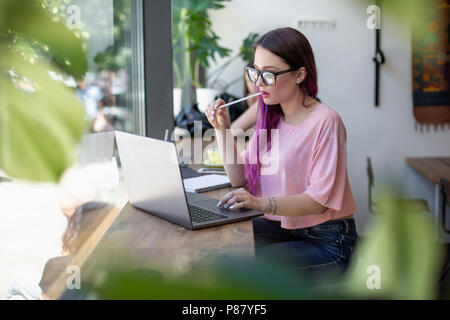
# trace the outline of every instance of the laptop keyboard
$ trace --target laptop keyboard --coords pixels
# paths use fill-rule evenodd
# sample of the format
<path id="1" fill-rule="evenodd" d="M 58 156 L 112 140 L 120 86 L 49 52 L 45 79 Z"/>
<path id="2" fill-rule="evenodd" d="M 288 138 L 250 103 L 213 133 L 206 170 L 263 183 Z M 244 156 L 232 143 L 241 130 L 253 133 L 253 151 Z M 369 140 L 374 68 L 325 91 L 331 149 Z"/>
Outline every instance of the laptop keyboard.
<path id="1" fill-rule="evenodd" d="M 191 215 L 192 221 L 196 223 L 200 223 L 219 219 L 227 218 L 227 216 L 219 214 L 209 210 L 196 206 L 192 204 L 189 204 L 189 210 Z"/>

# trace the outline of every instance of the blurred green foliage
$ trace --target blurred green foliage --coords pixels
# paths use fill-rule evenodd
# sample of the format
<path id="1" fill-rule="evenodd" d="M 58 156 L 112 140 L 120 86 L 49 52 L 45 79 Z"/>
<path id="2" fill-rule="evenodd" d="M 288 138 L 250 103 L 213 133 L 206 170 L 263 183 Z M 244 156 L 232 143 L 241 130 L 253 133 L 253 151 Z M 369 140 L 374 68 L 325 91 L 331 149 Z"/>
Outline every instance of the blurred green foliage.
<path id="1" fill-rule="evenodd" d="M 439 278 L 440 270 L 443 261 L 444 245 L 438 242 L 434 228 L 434 223 L 431 213 L 412 206 L 410 202 L 391 197 L 395 192 L 386 190 L 382 194 L 379 202 L 379 215 L 375 217 L 375 221 L 367 231 L 372 236 L 361 243 L 356 253 L 359 258 L 358 264 L 354 264 L 349 273 L 349 278 L 345 290 L 356 297 L 361 294 L 365 297 L 399 299 L 432 299 L 437 297 L 437 282 Z M 369 278 L 372 272 L 370 266 L 376 266 L 380 271 L 380 289 L 367 290 Z"/>
<path id="2" fill-rule="evenodd" d="M 434 240 L 433 221 L 429 212 L 424 212 L 405 204 L 405 202 L 392 199 L 393 192 L 385 191 L 380 202 L 380 210 L 366 237 L 358 244 L 349 268 L 344 276 L 334 272 L 325 273 L 320 277 L 313 278 L 307 273 L 294 272 L 279 262 L 270 258 L 254 260 L 231 255 L 199 263 L 189 271 L 178 275 L 164 275 L 159 271 L 142 269 L 142 263 L 137 262 L 133 263 L 133 257 L 123 257 L 120 264 L 102 270 L 101 277 L 93 277 L 90 297 L 101 299 L 260 299 L 430 299 L 437 298 L 437 286 L 443 254 L 443 247 Z M 380 270 L 380 288 L 371 287 L 372 265 Z"/>
<path id="3" fill-rule="evenodd" d="M 86 74 L 87 62 L 81 39 L 68 29 L 63 20 L 59 21 L 46 10 L 45 4 L 37 0 L 1 0 L 0 5 L 0 168 L 12 177 L 38 181 L 57 181 L 64 170 L 73 163 L 75 147 L 85 130 L 84 111 L 81 104 L 76 98 L 73 90 L 50 77 L 48 70 L 58 70 L 77 79 Z"/>
<path id="4" fill-rule="evenodd" d="M 98 53 L 94 58 L 94 62 L 96 63 L 99 70 L 117 71 L 118 70 L 126 67 L 127 63 L 131 60 L 132 51 L 129 45 L 123 40 L 131 34 L 131 16 L 132 18 L 130 0 L 115 0 L 114 3 L 113 17 L 114 23 L 113 33 L 114 41 L 114 45 L 109 47 L 103 51 Z"/>
<path id="5" fill-rule="evenodd" d="M 387 15 L 394 19 L 397 24 L 397 27 L 401 27 L 407 29 L 405 30 L 410 30 L 411 27 L 419 26 L 423 25 L 423 22 L 426 17 L 425 12 L 432 10 L 434 6 L 438 4 L 438 2 L 443 2 L 440 0 L 378 0 L 373 2 L 380 6 L 382 16 Z M 381 28 L 383 28 L 383 22 L 381 22 Z"/>
<path id="6" fill-rule="evenodd" d="M 304 279 L 293 273 L 285 271 L 282 266 L 273 261 L 267 260 L 263 263 L 258 264 L 254 261 L 238 257 L 223 259 L 219 259 L 202 266 L 201 269 L 207 269 L 207 272 L 191 271 L 177 276 L 167 276 L 155 270 L 146 270 L 124 271 L 130 269 L 130 257 L 124 261 L 128 261 L 127 266 L 117 266 L 111 268 L 98 279 L 94 281 L 91 296 L 100 299 L 194 299 L 306 299 L 320 296 L 311 289 L 309 283 Z"/>

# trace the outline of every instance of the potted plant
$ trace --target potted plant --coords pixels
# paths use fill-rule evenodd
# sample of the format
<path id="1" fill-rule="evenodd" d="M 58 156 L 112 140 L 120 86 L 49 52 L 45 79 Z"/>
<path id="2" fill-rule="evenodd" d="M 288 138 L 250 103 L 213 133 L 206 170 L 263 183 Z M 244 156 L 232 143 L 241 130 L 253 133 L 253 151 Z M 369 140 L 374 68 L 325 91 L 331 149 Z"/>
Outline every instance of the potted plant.
<path id="1" fill-rule="evenodd" d="M 175 51 L 174 64 L 176 84 L 181 86 L 190 83 L 196 90 L 196 96 L 199 110 L 203 112 L 208 102 L 212 100 L 219 92 L 211 88 L 207 88 L 207 81 L 201 75 L 201 66 L 208 68 L 210 65 L 210 60 L 215 61 L 217 54 L 222 58 L 229 56 L 231 50 L 220 46 L 217 42 L 221 39 L 214 32 L 211 27 L 211 22 L 208 16 L 207 10 L 212 9 L 220 9 L 224 7 L 223 3 L 231 0 L 197 0 L 193 1 L 179 0 L 174 1 L 173 15 L 174 19 L 173 38 Z M 184 64 L 183 72 L 179 66 L 179 60 Z"/>
<path id="2" fill-rule="evenodd" d="M 207 76 L 207 81 L 214 87 L 221 87 L 221 91 L 224 92 L 232 85 L 242 79 L 241 74 L 234 79 L 224 84 L 219 84 L 220 78 L 224 71 L 231 63 L 240 58 L 246 63 L 253 61 L 254 57 L 253 45 L 255 41 L 260 35 L 257 33 L 251 33 L 244 39 L 239 51 L 219 67 Z"/>

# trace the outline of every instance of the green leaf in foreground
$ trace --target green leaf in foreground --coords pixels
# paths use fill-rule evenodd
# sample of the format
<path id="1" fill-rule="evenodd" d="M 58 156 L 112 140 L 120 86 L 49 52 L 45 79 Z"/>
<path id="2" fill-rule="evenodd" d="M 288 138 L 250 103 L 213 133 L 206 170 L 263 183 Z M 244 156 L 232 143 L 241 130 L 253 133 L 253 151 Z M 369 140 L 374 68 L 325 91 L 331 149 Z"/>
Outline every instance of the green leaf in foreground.
<path id="1" fill-rule="evenodd" d="M 229 257 L 227 258 L 217 258 L 205 264 L 199 265 L 191 271 L 177 276 L 167 276 L 155 270 L 147 269 L 132 270 L 132 259 L 124 257 L 123 261 L 127 261 L 127 265 L 115 266 L 107 269 L 106 273 L 102 273 L 101 281 L 96 281 L 94 276 L 91 294 L 97 299 L 167 299 L 178 300 L 191 299 L 195 300 L 202 299 L 286 299 L 316 299 L 325 297 L 313 288 L 308 280 L 295 272 L 286 270 L 284 265 L 265 259 L 258 262 L 240 257 Z M 136 266 L 142 265 L 136 262 Z"/>
<path id="2" fill-rule="evenodd" d="M 76 98 L 73 91 L 52 79 L 45 68 L 39 64 L 32 65 L 10 55 L 4 60 L 18 74 L 20 79 L 27 79 L 36 89 L 29 91 L 21 89 L 6 77 L 0 77 L 0 88 L 1 92 L 0 105 L 0 166 L 9 176 L 36 181 L 57 181 L 64 170 L 74 162 L 74 150 L 85 129 L 84 111 L 80 101 Z"/>
<path id="3" fill-rule="evenodd" d="M 12 177 L 38 181 L 57 181 L 64 170 L 73 164 L 75 147 L 80 139 L 86 127 L 82 105 L 76 98 L 73 90 L 50 78 L 48 71 L 64 72 L 76 78 L 81 78 L 87 69 L 87 60 L 82 41 L 63 24 L 53 22 L 52 18 L 38 0 L 1 0 L 0 5 L 0 168 Z M 34 59 L 26 59 L 30 55 Z"/>
<path id="4" fill-rule="evenodd" d="M 421 299 L 431 299 L 436 298 L 436 287 L 443 256 L 442 246 L 435 240 L 434 223 L 430 213 L 416 207 L 410 202 L 397 199 L 390 199 L 386 192 L 380 204 L 375 223 L 370 226 L 369 237 L 361 242 L 355 253 L 356 259 L 353 263 L 345 289 L 347 293 L 357 298 Z M 378 283 L 376 277 L 380 276 Z"/>
<path id="5" fill-rule="evenodd" d="M 103 276 L 101 281 L 92 280 L 93 286 L 91 292 L 96 299 L 431 299 L 436 298 L 438 276 L 443 257 L 442 247 L 434 239 L 433 221 L 429 212 L 422 212 L 421 208 L 411 207 L 410 203 L 391 199 L 380 201 L 380 211 L 373 224 L 369 226 L 372 236 L 365 238 L 359 243 L 347 274 L 343 276 L 336 273 L 329 273 L 313 279 L 310 275 L 291 271 L 274 259 L 267 259 L 255 261 L 236 257 L 214 260 L 213 265 L 199 264 L 198 268 L 178 276 L 168 276 L 151 269 L 144 270 L 141 263 L 134 263 L 132 258 L 119 259 L 123 264 L 98 269 Z M 375 275 L 370 265 L 380 269 L 380 289 L 375 288 L 371 277 Z"/>
<path id="6" fill-rule="evenodd" d="M 34 0 L 2 0 L 0 3 L 0 41 L 3 35 L 12 38 L 17 35 L 25 41 L 33 42 L 34 41 L 47 48 L 47 57 L 61 70 L 77 78 L 81 78 L 87 70 L 87 60 L 81 39 L 77 38 L 74 33 L 63 24 L 53 22 L 52 18 L 46 10 L 41 6 L 40 1 Z M 8 45 L 13 45 L 12 40 L 10 39 Z M 43 52 L 38 53 L 43 55 Z"/>

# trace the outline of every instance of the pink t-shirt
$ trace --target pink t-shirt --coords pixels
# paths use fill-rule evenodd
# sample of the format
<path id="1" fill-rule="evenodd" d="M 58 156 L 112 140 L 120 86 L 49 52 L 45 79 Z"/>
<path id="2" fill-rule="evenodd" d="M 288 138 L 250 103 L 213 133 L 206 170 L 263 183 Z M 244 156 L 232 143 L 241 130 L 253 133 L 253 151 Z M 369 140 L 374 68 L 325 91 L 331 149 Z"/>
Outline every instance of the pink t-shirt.
<path id="1" fill-rule="evenodd" d="M 265 215 L 265 219 L 281 221 L 281 228 L 291 229 L 304 228 L 320 224 L 329 220 L 343 217 L 355 213 L 357 209 L 348 179 L 347 172 L 346 129 L 338 113 L 323 103 L 316 107 L 308 117 L 298 125 L 291 125 L 281 120 L 277 129 L 273 133 L 271 150 L 268 154 L 265 145 L 266 138 L 260 139 L 261 179 L 255 196 L 262 197 L 280 197 L 300 194 L 304 193 L 320 204 L 328 208 L 325 213 L 294 217 Z M 252 158 L 252 163 L 256 163 L 256 134 L 253 135 L 245 152 L 245 162 Z"/>

